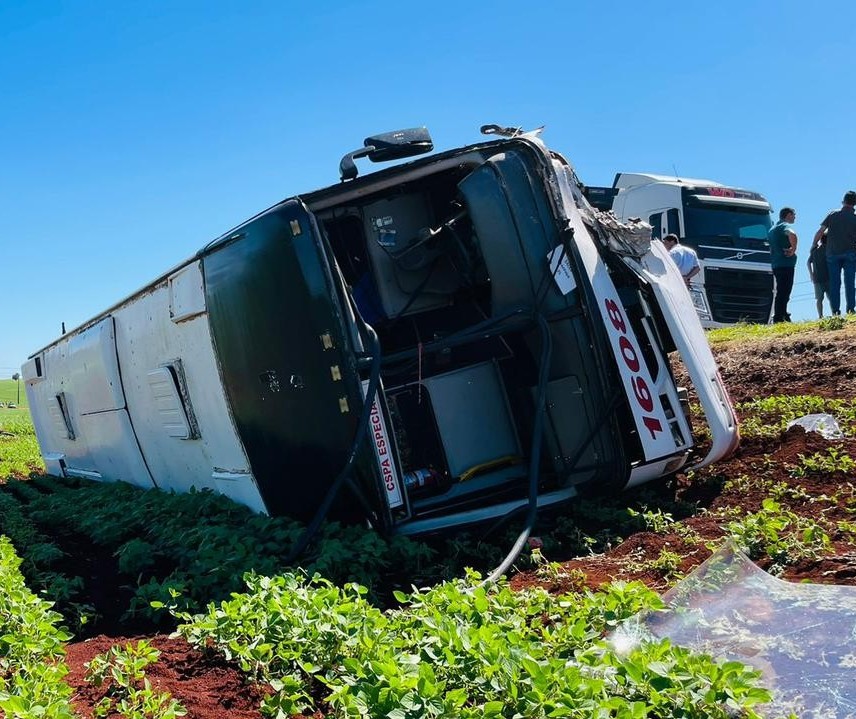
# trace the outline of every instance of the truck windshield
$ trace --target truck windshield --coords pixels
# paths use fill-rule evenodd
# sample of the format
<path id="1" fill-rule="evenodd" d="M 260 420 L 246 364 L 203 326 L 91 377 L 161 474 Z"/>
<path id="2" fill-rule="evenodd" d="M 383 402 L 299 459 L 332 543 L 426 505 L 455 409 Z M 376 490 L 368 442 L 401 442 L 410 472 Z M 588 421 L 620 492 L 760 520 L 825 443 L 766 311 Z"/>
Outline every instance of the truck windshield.
<path id="1" fill-rule="evenodd" d="M 721 206 L 711 207 L 687 204 L 684 208 L 684 225 L 686 243 L 697 248 L 700 258 L 711 260 L 734 260 L 739 261 L 769 263 L 769 246 L 767 240 L 767 234 L 772 225 L 769 212 L 736 206 Z"/>

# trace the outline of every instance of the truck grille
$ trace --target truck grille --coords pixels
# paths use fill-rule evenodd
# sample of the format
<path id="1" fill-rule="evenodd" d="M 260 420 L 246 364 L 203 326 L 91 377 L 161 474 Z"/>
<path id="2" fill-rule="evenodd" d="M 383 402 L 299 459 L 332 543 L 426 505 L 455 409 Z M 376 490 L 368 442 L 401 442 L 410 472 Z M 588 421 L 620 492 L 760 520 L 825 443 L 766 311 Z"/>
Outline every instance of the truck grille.
<path id="1" fill-rule="evenodd" d="M 753 323 L 766 323 L 769 319 L 772 305 L 773 277 L 771 272 L 710 267 L 705 267 L 705 287 L 712 318 L 715 322 L 732 323 L 741 321 Z"/>

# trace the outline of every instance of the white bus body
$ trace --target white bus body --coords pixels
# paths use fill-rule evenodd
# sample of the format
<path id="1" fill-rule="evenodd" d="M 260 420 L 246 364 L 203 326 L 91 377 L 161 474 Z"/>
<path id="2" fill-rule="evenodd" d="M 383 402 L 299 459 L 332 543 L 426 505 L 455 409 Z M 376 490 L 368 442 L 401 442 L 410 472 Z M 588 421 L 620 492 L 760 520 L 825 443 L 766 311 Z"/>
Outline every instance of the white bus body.
<path id="1" fill-rule="evenodd" d="M 585 484 L 607 492 L 718 459 L 735 449 L 737 423 L 698 318 L 683 311 L 690 297 L 664 249 L 643 232 L 611 223 L 587 203 L 568 163 L 534 136 L 488 141 L 422 158 L 356 179 L 353 157 L 388 159 L 409 155 L 407 141 L 431 147 L 423 129 L 369 138 L 365 148 L 342 159 L 342 183 L 282 201 L 206 245 L 198 254 L 31 356 L 22 371 L 41 452 L 49 473 L 184 492 L 193 487 L 220 492 L 258 511 L 307 519 L 329 504 L 332 515 L 371 523 L 386 533 L 416 534 L 444 531 L 503 516 L 526 506 L 560 508 Z M 677 348 L 694 384 L 712 440 L 700 454 L 667 354 Z M 377 387 L 370 406 L 364 401 L 370 386 Z"/>

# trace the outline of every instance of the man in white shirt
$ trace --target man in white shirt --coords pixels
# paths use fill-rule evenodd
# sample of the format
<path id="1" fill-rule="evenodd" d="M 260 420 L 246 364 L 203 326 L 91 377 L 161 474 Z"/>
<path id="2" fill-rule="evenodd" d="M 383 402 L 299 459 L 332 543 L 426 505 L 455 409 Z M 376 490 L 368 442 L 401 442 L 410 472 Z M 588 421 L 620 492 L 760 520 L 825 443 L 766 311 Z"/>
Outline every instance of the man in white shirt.
<path id="1" fill-rule="evenodd" d="M 684 246 L 679 243 L 679 238 L 674 234 L 667 234 L 662 240 L 671 257 L 675 263 L 684 279 L 688 287 L 692 278 L 701 271 L 696 253 L 692 248 Z"/>

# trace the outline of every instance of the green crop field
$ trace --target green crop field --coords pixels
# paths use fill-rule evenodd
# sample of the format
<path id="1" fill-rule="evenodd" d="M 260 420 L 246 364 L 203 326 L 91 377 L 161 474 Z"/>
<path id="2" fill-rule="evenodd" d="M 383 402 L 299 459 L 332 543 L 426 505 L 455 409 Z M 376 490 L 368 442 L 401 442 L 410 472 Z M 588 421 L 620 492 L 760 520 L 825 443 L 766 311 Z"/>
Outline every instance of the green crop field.
<path id="1" fill-rule="evenodd" d="M 27 408 L 10 409 L 0 407 L 0 483 L 13 476 L 26 476 L 32 471 L 43 472 L 44 468 L 29 411 Z"/>
<path id="2" fill-rule="evenodd" d="M 11 379 L 1 379 L 0 384 L 0 401 L 3 405 L 0 409 L 0 483 L 10 476 L 25 476 L 31 472 L 44 470 L 25 394 L 24 382 L 20 381 L 20 404 L 18 400 L 19 384 Z M 7 407 L 10 403 L 17 406 L 13 408 Z"/>
<path id="3" fill-rule="evenodd" d="M 425 540 L 384 536 L 363 526 L 328 522 L 296 566 L 291 553 L 306 528 L 294 519 L 258 514 L 208 490 L 177 494 L 76 477 L 45 477 L 29 409 L 0 407 L 0 716 L 74 719 L 72 697 L 88 696 L 87 716 L 178 717 L 194 715 L 181 704 L 197 697 L 178 680 L 163 686 L 146 679 L 146 668 L 158 663 L 158 679 L 187 670 L 188 655 L 154 648 L 173 629 L 208 662 L 226 660 L 243 676 L 240 688 L 224 689 L 219 698 L 223 718 L 239 715 L 224 707 L 248 687 L 264 687 L 264 698 L 254 694 L 261 715 L 410 719 L 547 717 L 633 719 L 755 719 L 777 716 L 768 705 L 804 688 L 775 684 L 777 666 L 791 667 L 802 654 L 789 638 L 757 655 L 772 672 L 765 678 L 747 664 L 710 656 L 649 636 L 628 647 L 606 637 L 626 620 L 667 607 L 658 593 L 672 587 L 727 539 L 768 572 L 785 580 L 852 583 L 850 558 L 856 554 L 856 451 L 856 389 L 836 390 L 837 375 L 824 384 L 771 385 L 745 382 L 737 405 L 745 447 L 737 458 L 687 472 L 681 479 L 607 497 L 583 498 L 559 517 L 546 517 L 516 562 L 514 576 L 489 586 L 478 572 L 497 565 L 517 535 L 518 527 Z M 798 378 L 837 352 L 846 371 L 856 344 L 856 318 L 829 318 L 816 322 L 764 326 L 742 325 L 707 333 L 725 367 L 751 356 L 785 358 Z M 135 643 L 120 642 L 85 663 L 78 652 L 63 653 L 64 645 L 98 635 L 138 637 Z M 844 436 L 834 439 L 787 429 L 793 421 L 811 414 L 830 414 Z M 16 382 L 0 379 L 0 402 L 17 401 Z M 773 611 L 762 596 L 748 622 Z M 796 342 L 773 344 L 793 333 L 807 333 Z M 750 351 L 728 356 L 729 345 Z"/>

